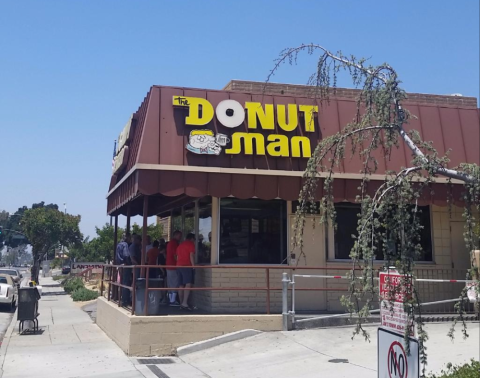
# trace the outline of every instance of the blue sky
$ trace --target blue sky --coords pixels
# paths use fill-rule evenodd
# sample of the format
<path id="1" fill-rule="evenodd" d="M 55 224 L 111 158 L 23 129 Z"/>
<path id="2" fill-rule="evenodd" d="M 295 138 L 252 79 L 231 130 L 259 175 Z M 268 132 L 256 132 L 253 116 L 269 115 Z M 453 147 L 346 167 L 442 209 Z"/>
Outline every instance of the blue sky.
<path id="1" fill-rule="evenodd" d="M 82 215 L 81 229 L 86 234 L 94 234 L 94 226 L 107 222 L 105 197 L 110 179 L 113 143 L 131 113 L 136 110 L 151 85 L 158 84 L 220 89 L 231 79 L 264 80 L 280 49 L 310 42 L 319 43 L 332 50 L 371 58 L 372 65 L 387 62 L 397 69 L 407 91 L 442 94 L 461 93 L 466 96 L 479 96 L 479 1 L 416 0 L 388 1 L 211 1 L 183 1 L 179 2 L 99 0 L 67 1 L 26 1 L 0 2 L 0 147 L 1 155 L 0 208 L 13 212 L 20 206 L 40 201 L 66 203 L 69 212 Z M 273 81 L 304 84 L 314 68 L 314 61 L 306 55 L 297 66 L 283 68 Z M 342 81 L 342 85 L 350 86 L 350 82 Z"/>

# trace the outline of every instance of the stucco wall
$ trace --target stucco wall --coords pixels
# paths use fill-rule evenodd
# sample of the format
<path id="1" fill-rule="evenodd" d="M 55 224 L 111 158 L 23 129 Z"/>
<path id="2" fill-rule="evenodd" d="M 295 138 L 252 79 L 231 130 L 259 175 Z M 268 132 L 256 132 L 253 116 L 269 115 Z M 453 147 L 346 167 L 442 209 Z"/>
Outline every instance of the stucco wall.
<path id="1" fill-rule="evenodd" d="M 205 340 L 244 329 L 254 329 L 262 331 L 277 331 L 282 329 L 282 315 L 187 315 L 165 316 L 132 316 L 126 311 L 112 302 L 108 302 L 105 298 L 98 298 L 97 323 L 103 331 L 117 343 L 124 352 L 131 356 L 158 356 L 175 354 L 176 348 L 192 343 Z"/>

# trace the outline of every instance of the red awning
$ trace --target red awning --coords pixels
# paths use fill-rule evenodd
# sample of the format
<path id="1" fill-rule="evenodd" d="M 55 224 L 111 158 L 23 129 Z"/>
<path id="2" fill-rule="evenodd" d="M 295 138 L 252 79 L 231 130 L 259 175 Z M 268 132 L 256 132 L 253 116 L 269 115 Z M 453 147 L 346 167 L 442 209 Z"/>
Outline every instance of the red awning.
<path id="1" fill-rule="evenodd" d="M 125 213 L 122 206 L 141 195 L 156 195 L 165 198 L 184 196 L 196 198 L 206 196 L 248 198 L 297 200 L 302 184 L 302 173 L 306 167 L 307 159 L 264 156 L 234 155 L 196 155 L 186 150 L 189 132 L 194 128 L 185 124 L 185 113 L 182 109 L 176 110 L 172 104 L 172 96 L 185 96 L 206 98 L 215 108 L 221 100 L 234 99 L 241 103 L 252 101 L 260 103 L 310 105 L 316 101 L 305 96 L 267 95 L 262 94 L 153 86 L 134 116 L 136 125 L 130 145 L 126 168 L 118 175 L 112 177 L 108 199 L 108 213 Z M 432 141 L 441 156 L 451 148 L 449 168 L 464 162 L 480 164 L 479 142 L 480 136 L 479 110 L 475 107 L 462 105 L 454 99 L 443 103 L 432 100 L 432 104 L 405 101 L 405 107 L 417 117 L 406 126 L 406 130 L 417 129 L 424 140 Z M 337 132 L 354 118 L 356 110 L 355 100 L 351 98 L 334 98 L 328 103 L 319 104 L 318 117 L 315 132 L 307 135 L 312 142 L 312 150 L 319 140 Z M 346 157 L 336 172 L 339 178 L 335 180 L 335 200 L 353 202 L 357 193 L 362 166 L 359 157 Z M 379 162 L 378 179 L 388 170 L 397 171 L 402 167 L 410 166 L 411 153 L 400 141 L 400 147 L 392 152 L 391 156 L 383 156 L 380 150 L 375 152 Z M 446 184 L 436 184 L 432 190 L 437 194 L 424 196 L 422 202 L 446 205 Z M 221 125 L 215 118 L 203 127 L 230 136 L 232 131 Z M 294 131 L 285 134 L 289 136 L 304 136 L 303 128 L 299 127 Z M 459 200 L 461 190 L 456 184 L 455 199 Z M 238 127 L 235 131 L 247 131 L 245 125 Z M 450 96 L 430 96 L 437 98 Z"/>

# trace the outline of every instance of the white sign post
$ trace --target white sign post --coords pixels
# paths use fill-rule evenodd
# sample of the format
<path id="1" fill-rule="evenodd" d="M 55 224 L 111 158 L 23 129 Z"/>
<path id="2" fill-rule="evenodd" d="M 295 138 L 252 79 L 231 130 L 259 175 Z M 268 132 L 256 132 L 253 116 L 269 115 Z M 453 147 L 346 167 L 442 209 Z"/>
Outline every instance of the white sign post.
<path id="1" fill-rule="evenodd" d="M 410 355 L 407 355 L 403 337 L 397 333 L 379 327 L 378 332 L 378 378 L 419 378 L 420 373 L 419 358 L 419 348 L 417 339 L 409 338 Z"/>
<path id="2" fill-rule="evenodd" d="M 399 334 L 404 334 L 408 319 L 408 315 L 404 310 L 404 304 L 403 306 L 405 292 L 400 287 L 405 277 L 392 269 L 387 272 L 381 272 L 379 276 L 380 306 L 380 310 L 381 326 Z M 414 331 L 412 326 L 412 337 Z M 391 295 L 393 291 L 395 295 Z"/>

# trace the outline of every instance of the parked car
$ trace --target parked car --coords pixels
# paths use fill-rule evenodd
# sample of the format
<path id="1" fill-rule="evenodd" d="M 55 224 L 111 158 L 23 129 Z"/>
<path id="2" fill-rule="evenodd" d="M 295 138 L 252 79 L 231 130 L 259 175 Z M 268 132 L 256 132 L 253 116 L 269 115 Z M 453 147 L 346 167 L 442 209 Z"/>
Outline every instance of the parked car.
<path id="1" fill-rule="evenodd" d="M 10 311 L 14 307 L 17 302 L 18 292 L 18 288 L 11 275 L 7 274 L 0 274 L 0 304 L 7 304 Z"/>
<path id="2" fill-rule="evenodd" d="M 70 266 L 64 266 L 62 269 L 62 274 L 69 274 L 71 270 Z"/>
<path id="3" fill-rule="evenodd" d="M 13 268 L 7 268 L 9 269 L 2 268 L 4 269 L 0 269 L 0 274 L 6 274 L 11 276 L 15 284 L 20 285 L 21 280 L 23 277 L 23 276 L 18 270 Z"/>

